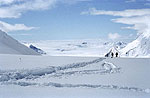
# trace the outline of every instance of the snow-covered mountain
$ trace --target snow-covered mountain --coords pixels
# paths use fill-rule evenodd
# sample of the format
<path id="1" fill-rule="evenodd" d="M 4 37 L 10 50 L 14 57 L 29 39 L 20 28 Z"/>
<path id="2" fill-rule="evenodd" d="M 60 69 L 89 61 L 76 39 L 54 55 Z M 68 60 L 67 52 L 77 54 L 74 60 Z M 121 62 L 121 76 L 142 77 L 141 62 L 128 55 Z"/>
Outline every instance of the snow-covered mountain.
<path id="1" fill-rule="evenodd" d="M 121 54 L 121 56 L 137 57 L 147 57 L 145 56 L 149 57 L 150 55 L 150 34 L 148 33 L 144 33 L 140 34 L 137 38 L 137 39 L 130 43 L 124 48 L 120 50 Z"/>
<path id="2" fill-rule="evenodd" d="M 112 47 L 109 51 L 105 56 L 106 57 L 111 57 L 111 58 L 115 57 L 119 57 L 120 53 L 117 48 L 118 47 Z"/>
<path id="3" fill-rule="evenodd" d="M 105 57 L 119 57 L 120 55 L 120 51 L 118 50 L 120 50 L 126 46 L 127 44 L 124 42 L 120 41 L 118 42 L 110 43 L 106 42 L 108 43 L 104 43 L 104 45 L 113 44 L 110 46 L 112 46 L 109 50 L 105 55 Z"/>
<path id="4" fill-rule="evenodd" d="M 30 55 L 40 55 L 40 54 L 27 47 L 20 43 L 16 40 L 11 37 L 4 32 L 0 30 L 0 54 L 15 54 Z"/>
<path id="5" fill-rule="evenodd" d="M 125 47 L 126 47 L 127 43 L 120 41 L 115 43 L 114 42 L 114 46 L 119 50 Z"/>

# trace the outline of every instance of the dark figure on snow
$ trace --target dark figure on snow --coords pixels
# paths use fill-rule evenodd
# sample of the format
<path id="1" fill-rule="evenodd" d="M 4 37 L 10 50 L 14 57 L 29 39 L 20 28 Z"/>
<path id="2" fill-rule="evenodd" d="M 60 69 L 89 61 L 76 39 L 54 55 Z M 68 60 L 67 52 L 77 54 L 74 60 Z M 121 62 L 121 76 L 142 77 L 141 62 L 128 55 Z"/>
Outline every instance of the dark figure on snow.
<path id="1" fill-rule="evenodd" d="M 118 57 L 118 52 L 116 52 L 116 57 Z"/>
<path id="2" fill-rule="evenodd" d="M 115 53 L 111 53 L 111 58 L 113 58 L 114 54 Z"/>
<path id="3" fill-rule="evenodd" d="M 109 56 L 108 52 L 105 56 L 105 57 L 109 57 Z"/>

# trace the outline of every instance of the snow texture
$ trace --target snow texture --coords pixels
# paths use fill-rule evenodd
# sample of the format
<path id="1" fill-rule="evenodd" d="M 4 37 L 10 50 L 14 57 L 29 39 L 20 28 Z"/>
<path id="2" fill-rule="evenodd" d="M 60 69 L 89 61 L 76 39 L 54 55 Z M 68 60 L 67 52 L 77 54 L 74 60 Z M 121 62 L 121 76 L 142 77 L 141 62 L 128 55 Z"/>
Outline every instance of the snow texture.
<path id="1" fill-rule="evenodd" d="M 0 55 L 0 97 L 5 98 L 27 98 L 25 97 L 32 98 L 41 98 L 39 97 L 48 98 L 51 96 L 58 98 L 73 97 L 77 98 L 81 97 L 88 98 L 92 97 L 97 98 L 101 97 L 106 98 L 142 98 L 150 98 L 150 92 L 149 79 L 147 76 L 150 72 L 150 60 L 145 58 L 146 59 L 135 58 L 137 59 L 125 58 L 113 58 L 79 57 L 63 57 L 57 56 L 59 57 L 41 56 L 5 55 Z M 75 97 L 72 93 L 76 93 Z M 31 90 L 32 94 L 29 93 Z M 91 92 L 90 95 L 87 93 Z M 21 95 L 18 93 L 20 91 Z M 9 92 L 9 94 L 5 93 Z"/>
<path id="2" fill-rule="evenodd" d="M 126 45 L 126 43 L 122 42 L 111 42 L 98 39 L 87 39 L 83 40 L 54 40 L 40 41 L 28 42 L 24 42 L 22 43 L 29 47 L 31 44 L 37 47 L 41 47 L 39 48 L 41 49 L 47 53 L 47 55 L 54 56 L 88 56 L 92 57 L 90 56 L 97 57 L 104 57 L 106 53 L 110 50 L 110 48 L 114 47 L 114 46 L 119 50 L 125 47 Z"/>

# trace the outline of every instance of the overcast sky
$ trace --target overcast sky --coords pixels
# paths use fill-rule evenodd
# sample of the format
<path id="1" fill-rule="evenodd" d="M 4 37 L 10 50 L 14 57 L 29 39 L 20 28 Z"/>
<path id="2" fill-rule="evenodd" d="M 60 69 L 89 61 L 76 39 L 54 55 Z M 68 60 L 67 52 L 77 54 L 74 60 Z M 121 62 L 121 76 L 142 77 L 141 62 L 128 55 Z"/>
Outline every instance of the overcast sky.
<path id="1" fill-rule="evenodd" d="M 132 39 L 136 37 L 136 35 L 144 32 L 150 28 L 150 0 L 0 0 L 0 29 L 6 32 L 15 38 L 19 40 L 57 40 L 64 39 L 95 39 L 99 38 L 115 40 L 126 39 Z"/>

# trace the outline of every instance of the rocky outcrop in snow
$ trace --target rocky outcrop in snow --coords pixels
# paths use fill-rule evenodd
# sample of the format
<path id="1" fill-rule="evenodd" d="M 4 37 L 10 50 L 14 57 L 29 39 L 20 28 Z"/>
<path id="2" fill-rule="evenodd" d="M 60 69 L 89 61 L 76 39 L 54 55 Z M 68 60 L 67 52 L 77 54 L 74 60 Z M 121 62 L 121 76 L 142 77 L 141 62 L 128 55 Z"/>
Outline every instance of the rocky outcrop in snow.
<path id="1" fill-rule="evenodd" d="M 37 52 L 37 53 L 42 54 L 46 54 L 46 52 L 45 52 L 39 48 L 36 47 L 31 44 L 29 47 L 30 48 Z"/>

